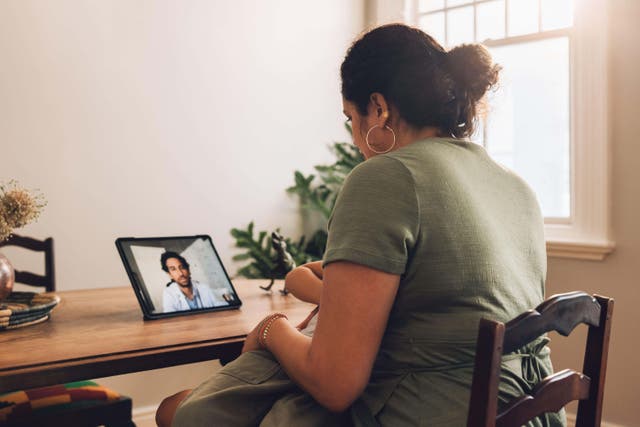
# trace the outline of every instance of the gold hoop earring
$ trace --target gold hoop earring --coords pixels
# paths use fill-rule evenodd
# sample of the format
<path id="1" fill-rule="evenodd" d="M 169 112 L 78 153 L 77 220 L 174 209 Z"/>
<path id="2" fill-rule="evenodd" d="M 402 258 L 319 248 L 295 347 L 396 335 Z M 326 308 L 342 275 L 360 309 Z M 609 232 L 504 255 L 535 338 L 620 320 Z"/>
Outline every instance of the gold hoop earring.
<path id="1" fill-rule="evenodd" d="M 383 154 L 387 153 L 393 149 L 396 143 L 396 137 L 395 133 L 391 127 L 387 125 L 385 125 L 383 129 L 388 129 L 391 133 L 393 137 L 393 141 L 391 145 L 388 149 L 381 151 L 374 149 L 371 145 L 369 141 L 369 136 L 373 129 L 380 127 L 379 125 L 373 125 L 368 131 L 365 137 L 365 141 L 367 146 L 373 153 L 378 154 Z"/>

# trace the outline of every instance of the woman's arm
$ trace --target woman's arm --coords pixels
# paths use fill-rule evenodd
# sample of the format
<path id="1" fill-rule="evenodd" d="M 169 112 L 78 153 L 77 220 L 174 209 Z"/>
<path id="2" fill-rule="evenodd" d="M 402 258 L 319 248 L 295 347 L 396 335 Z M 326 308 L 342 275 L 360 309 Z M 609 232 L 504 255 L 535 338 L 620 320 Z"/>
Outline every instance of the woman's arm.
<path id="1" fill-rule="evenodd" d="M 319 304 L 322 291 L 322 279 L 323 275 L 322 266 L 322 260 L 304 264 L 296 268 L 287 274 L 285 278 L 285 288 L 291 292 L 297 298 L 309 303 Z"/>
<path id="2" fill-rule="evenodd" d="M 266 346 L 274 354 L 290 377 L 325 407 L 333 411 L 344 411 L 361 394 L 368 382 L 399 284 L 399 276 L 391 274 L 349 262 L 333 262 L 324 269 L 324 284 L 322 288 L 322 300 L 316 329 L 313 338 L 302 335 L 285 319 L 277 319 L 272 323 L 267 335 Z M 250 350 L 258 335 L 255 330 L 247 339 L 245 350 Z"/>

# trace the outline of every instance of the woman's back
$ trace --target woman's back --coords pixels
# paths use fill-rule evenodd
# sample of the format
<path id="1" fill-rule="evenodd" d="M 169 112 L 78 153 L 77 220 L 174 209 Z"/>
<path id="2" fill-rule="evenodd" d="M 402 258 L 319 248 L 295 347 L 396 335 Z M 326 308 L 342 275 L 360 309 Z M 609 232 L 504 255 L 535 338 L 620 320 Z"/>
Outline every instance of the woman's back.
<path id="1" fill-rule="evenodd" d="M 496 320 L 507 321 L 526 310 L 536 306 L 543 300 L 546 269 L 546 254 L 541 215 L 534 194 L 522 180 L 490 159 L 482 147 L 473 143 L 450 139 L 433 138 L 412 144 L 387 156 L 399 162 L 410 172 L 414 183 L 419 212 L 420 230 L 401 285 L 401 292 L 396 301 L 410 311 L 416 304 L 414 317 L 424 313 L 427 317 L 421 319 L 433 329 L 440 315 L 469 316 L 472 323 L 451 325 L 444 337 L 451 339 L 474 339 L 479 318 L 486 315 Z M 402 298 L 405 291 L 413 295 L 409 301 Z"/>
<path id="2" fill-rule="evenodd" d="M 380 268 L 382 262 L 384 268 L 402 275 L 399 289 L 373 370 L 371 382 L 361 399 L 370 412 L 384 425 L 415 425 L 417 414 L 424 425 L 465 425 L 478 321 L 482 317 L 506 321 L 543 301 L 546 260 L 542 221 L 535 196 L 523 181 L 491 160 L 480 146 L 464 141 L 442 138 L 430 138 L 369 160 L 354 170 L 347 180 L 338 200 L 330 225 L 330 239 L 324 260 L 345 259 Z M 512 372 L 505 372 L 504 396 L 517 395 L 527 386 L 522 380 L 522 356 L 509 363 Z M 545 353 L 535 357 L 544 365 L 543 370 L 550 371 L 551 367 Z M 362 245 L 368 231 L 367 246 Z"/>

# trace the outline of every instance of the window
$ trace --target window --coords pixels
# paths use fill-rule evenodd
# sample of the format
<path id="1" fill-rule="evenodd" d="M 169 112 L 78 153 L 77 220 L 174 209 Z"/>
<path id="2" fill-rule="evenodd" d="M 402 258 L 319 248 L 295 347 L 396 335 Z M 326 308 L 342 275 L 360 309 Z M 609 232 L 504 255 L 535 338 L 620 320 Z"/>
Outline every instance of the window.
<path id="1" fill-rule="evenodd" d="M 608 162 L 606 76 L 606 15 L 605 0 L 415 0 L 405 2 L 405 21 L 425 30 L 449 49 L 461 43 L 481 43 L 488 47 L 497 62 L 504 66 L 499 88 L 488 96 L 488 110 L 480 128 L 472 138 L 483 145 L 495 160 L 514 170 L 532 186 L 538 196 L 544 216 L 549 256 L 602 260 L 614 247 L 609 238 L 608 215 Z"/>

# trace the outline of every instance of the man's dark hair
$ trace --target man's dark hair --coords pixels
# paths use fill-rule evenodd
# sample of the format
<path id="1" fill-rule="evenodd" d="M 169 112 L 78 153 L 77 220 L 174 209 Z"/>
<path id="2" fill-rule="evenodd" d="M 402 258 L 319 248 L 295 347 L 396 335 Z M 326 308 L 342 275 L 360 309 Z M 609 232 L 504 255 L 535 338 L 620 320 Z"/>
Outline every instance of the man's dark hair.
<path id="1" fill-rule="evenodd" d="M 168 268 L 166 265 L 166 261 L 171 258 L 177 258 L 188 271 L 190 267 L 189 264 L 184 257 L 177 253 L 172 251 L 166 251 L 161 255 L 161 259 L 160 260 L 162 269 L 166 272 L 168 272 Z"/>

